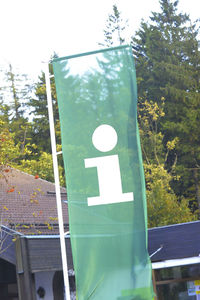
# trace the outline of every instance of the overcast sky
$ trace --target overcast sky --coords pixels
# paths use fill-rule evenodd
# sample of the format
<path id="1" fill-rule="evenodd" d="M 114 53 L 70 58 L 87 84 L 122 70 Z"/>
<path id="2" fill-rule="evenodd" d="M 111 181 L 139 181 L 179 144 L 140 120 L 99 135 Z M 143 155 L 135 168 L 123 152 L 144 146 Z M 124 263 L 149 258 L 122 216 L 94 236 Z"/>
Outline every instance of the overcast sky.
<path id="1" fill-rule="evenodd" d="M 138 29 L 142 18 L 147 20 L 152 11 L 159 11 L 159 0 L 60 0 L 0 0 L 0 37 L 1 41 L 0 46 L 0 66 L 6 63 L 10 63 L 21 68 L 24 72 L 39 74 L 41 69 L 41 61 L 47 61 L 54 51 L 60 55 L 58 56 L 63 56 L 96 50 L 99 48 L 98 43 L 103 40 L 103 31 L 108 14 L 112 12 L 112 6 L 116 3 L 123 18 L 129 20 L 129 32 L 133 33 Z M 192 20 L 199 18 L 200 7 L 199 0 L 179 0 L 179 10 L 190 14 Z"/>

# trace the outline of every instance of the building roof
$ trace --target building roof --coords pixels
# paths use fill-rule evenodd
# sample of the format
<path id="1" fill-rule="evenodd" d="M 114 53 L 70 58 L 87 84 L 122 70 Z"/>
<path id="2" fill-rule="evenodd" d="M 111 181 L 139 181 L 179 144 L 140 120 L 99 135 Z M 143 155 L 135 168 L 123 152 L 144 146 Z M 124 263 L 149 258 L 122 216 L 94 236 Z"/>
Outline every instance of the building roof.
<path id="1" fill-rule="evenodd" d="M 58 226 L 57 209 L 55 191 L 55 184 L 39 178 L 37 176 L 33 176 L 18 170 L 9 168 L 4 172 L 2 177 L 0 177 L 0 211 L 2 224 L 23 233 L 30 234 L 52 234 L 58 233 Z M 64 222 L 66 227 L 68 227 L 68 222 L 67 197 L 65 188 L 61 188 L 61 195 L 62 201 Z"/>
<path id="2" fill-rule="evenodd" d="M 5 169 L 7 170 L 1 178 L 0 176 L 0 210 L 1 224 L 22 233 L 25 235 L 33 234 L 38 236 L 41 235 L 58 235 L 59 233 L 58 229 L 57 208 L 55 192 L 55 185 L 52 183 L 15 169 Z M 198 237 L 200 230 L 200 221 L 178 224 L 168 226 L 153 228 L 148 230 L 148 249 L 152 262 L 157 262 L 167 260 L 194 257 L 198 257 L 200 254 L 200 241 Z M 61 193 L 65 230 L 68 231 L 68 219 L 67 198 L 66 189 L 61 187 Z"/>
<path id="3" fill-rule="evenodd" d="M 167 261 L 174 261 L 178 260 L 178 262 L 182 259 L 186 259 L 188 264 L 193 264 L 194 262 L 187 258 L 198 258 L 200 253 L 200 242 L 198 237 L 200 230 L 200 220 L 195 222 L 192 222 L 161 227 L 149 229 L 148 234 L 149 241 L 148 246 L 149 256 L 150 254 L 152 263 L 157 263 Z M 21 239 L 27 239 L 27 247 L 31 261 L 31 266 L 33 273 L 45 267 L 47 269 L 51 267 L 51 260 L 54 260 L 54 268 L 61 268 L 60 244 L 59 239 L 59 235 L 24 235 L 3 226 L 0 226 L 4 237 L 5 234 L 5 239 L 3 247 L 0 252 L 0 257 L 15 264 L 16 263 L 15 248 L 13 241 L 13 237 L 17 236 Z M 70 269 L 73 266 L 69 235 L 65 237 Z M 41 254 L 43 258 L 40 262 Z M 195 263 L 200 263 L 199 261 Z"/>
<path id="4" fill-rule="evenodd" d="M 196 221 L 194 222 L 184 223 L 161 227 L 149 229 L 148 232 L 148 242 L 149 254 L 152 255 L 151 260 L 153 262 L 175 259 L 187 258 L 192 257 L 196 257 L 200 256 L 200 241 L 199 237 L 200 229 L 200 221 Z M 160 250 L 157 252 L 155 251 Z M 151 254 L 156 253 L 153 255 Z"/>
<path id="5" fill-rule="evenodd" d="M 20 253 L 23 255 L 19 250 L 19 246 L 23 239 L 26 245 L 26 253 L 28 256 L 29 263 L 29 267 L 31 272 L 48 271 L 62 270 L 61 250 L 60 243 L 60 238 L 58 234 L 54 235 L 26 235 L 22 234 L 3 225 L 0 226 L 1 237 L 0 258 L 5 260 L 15 265 L 16 265 L 17 260 L 20 260 Z M 68 265 L 68 269 L 71 270 L 73 269 L 72 253 L 70 239 L 69 235 L 65 235 L 65 239 Z"/>

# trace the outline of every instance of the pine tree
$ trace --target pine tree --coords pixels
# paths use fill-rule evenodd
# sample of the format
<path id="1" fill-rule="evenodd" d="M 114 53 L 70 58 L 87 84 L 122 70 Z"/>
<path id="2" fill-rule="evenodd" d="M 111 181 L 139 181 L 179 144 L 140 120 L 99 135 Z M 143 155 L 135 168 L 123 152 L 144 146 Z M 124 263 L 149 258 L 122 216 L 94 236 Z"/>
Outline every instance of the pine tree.
<path id="1" fill-rule="evenodd" d="M 125 44 L 126 41 L 125 36 L 125 31 L 128 25 L 128 20 L 123 20 L 123 18 L 121 16 L 121 12 L 118 10 L 117 5 L 113 5 L 113 11 L 111 15 L 110 13 L 106 22 L 106 28 L 104 31 L 104 42 L 98 44 L 106 47 L 117 46 Z"/>
<path id="2" fill-rule="evenodd" d="M 22 74 L 13 70 L 13 66 L 10 63 L 7 70 L 4 71 L 3 86 L 1 90 L 1 114 L 7 122 L 10 132 L 15 133 L 14 138 L 17 145 L 19 141 L 23 144 L 22 149 L 27 137 L 30 126 L 28 123 L 28 119 L 25 115 L 26 111 L 26 104 L 30 96 L 32 90 L 32 86 L 29 79 L 28 79 L 26 74 Z"/>
<path id="3" fill-rule="evenodd" d="M 10 63 L 8 69 L 5 73 L 5 78 L 4 97 L 4 101 L 8 103 L 8 101 L 11 103 L 10 106 L 13 112 L 13 118 L 16 119 L 23 117 L 27 100 L 29 97 L 32 90 L 32 86 L 26 74 L 22 74 L 18 72 L 14 72 L 13 67 Z"/>
<path id="4" fill-rule="evenodd" d="M 136 65 L 138 80 L 138 89 L 140 105 L 144 99 L 150 99 L 159 103 L 161 102 L 161 98 L 165 97 L 165 116 L 159 125 L 166 140 L 175 138 L 179 139 L 177 150 L 169 157 L 167 164 L 169 170 L 177 155 L 177 170 L 181 178 L 180 183 L 174 186 L 178 195 L 183 195 L 192 201 L 197 200 L 200 209 L 199 181 L 200 161 L 200 130 L 199 126 L 200 114 L 200 96 L 199 92 L 200 68 L 200 55 L 197 38 L 199 31 L 195 24 L 191 24 L 191 20 L 187 14 L 178 13 L 178 1 L 160 0 L 161 12 L 157 13 L 153 12 L 149 23 L 141 22 L 141 27 L 133 39 L 133 52 L 136 58 Z"/>
<path id="5" fill-rule="evenodd" d="M 51 152 L 50 132 L 49 125 L 49 121 L 47 103 L 46 88 L 45 75 L 43 71 L 39 78 L 39 79 L 35 86 L 35 97 L 29 99 L 28 105 L 31 111 L 33 130 L 32 140 L 34 144 L 36 144 L 39 150 L 49 153 Z M 54 112 L 54 118 L 56 129 L 58 140 L 58 144 L 60 144 L 60 136 L 59 131 L 60 133 L 59 119 L 57 102 L 56 98 L 56 94 L 54 78 L 51 78 L 51 89 L 52 97 Z M 52 65 L 50 69 L 51 74 L 53 74 Z"/>

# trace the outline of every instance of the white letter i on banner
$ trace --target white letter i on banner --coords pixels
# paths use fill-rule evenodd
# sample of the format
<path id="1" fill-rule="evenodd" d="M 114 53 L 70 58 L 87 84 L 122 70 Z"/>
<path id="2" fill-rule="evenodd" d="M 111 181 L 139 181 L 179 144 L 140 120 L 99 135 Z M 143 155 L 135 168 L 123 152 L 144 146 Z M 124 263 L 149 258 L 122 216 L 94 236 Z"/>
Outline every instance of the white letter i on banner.
<path id="1" fill-rule="evenodd" d="M 90 158 L 84 160 L 86 168 L 96 167 L 97 169 L 99 185 L 99 189 L 100 195 L 96 197 L 90 197 L 86 200 L 88 200 L 88 206 L 99 205 L 132 201 L 134 200 L 134 196 L 132 192 L 128 193 L 122 193 L 122 186 L 120 170 L 119 161 L 118 155 L 111 155 L 109 156 Z M 92 141 L 97 150 L 104 152 L 110 151 L 116 146 L 118 137 L 116 131 L 112 126 L 108 125 L 99 125 L 94 132 L 92 137 Z"/>

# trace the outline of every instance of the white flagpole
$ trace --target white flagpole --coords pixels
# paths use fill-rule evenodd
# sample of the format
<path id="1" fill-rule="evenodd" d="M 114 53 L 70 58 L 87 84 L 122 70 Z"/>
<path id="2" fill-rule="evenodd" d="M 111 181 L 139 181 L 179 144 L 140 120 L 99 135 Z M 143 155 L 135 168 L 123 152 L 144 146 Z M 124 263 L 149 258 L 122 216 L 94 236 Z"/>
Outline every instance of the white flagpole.
<path id="1" fill-rule="evenodd" d="M 60 189 L 59 174 L 58 165 L 56 145 L 55 130 L 53 114 L 53 107 L 52 100 L 50 82 L 49 65 L 47 62 L 45 65 L 45 69 L 46 91 L 47 95 L 48 111 L 49 116 L 50 132 L 51 142 L 52 152 L 53 162 L 54 176 L 55 182 L 56 196 L 57 206 L 58 218 L 59 228 L 60 238 L 61 252 L 63 271 L 64 285 L 64 289 L 67 300 L 70 300 L 70 292 L 69 283 L 68 272 L 67 257 L 65 239 L 63 216 L 61 198 Z"/>

